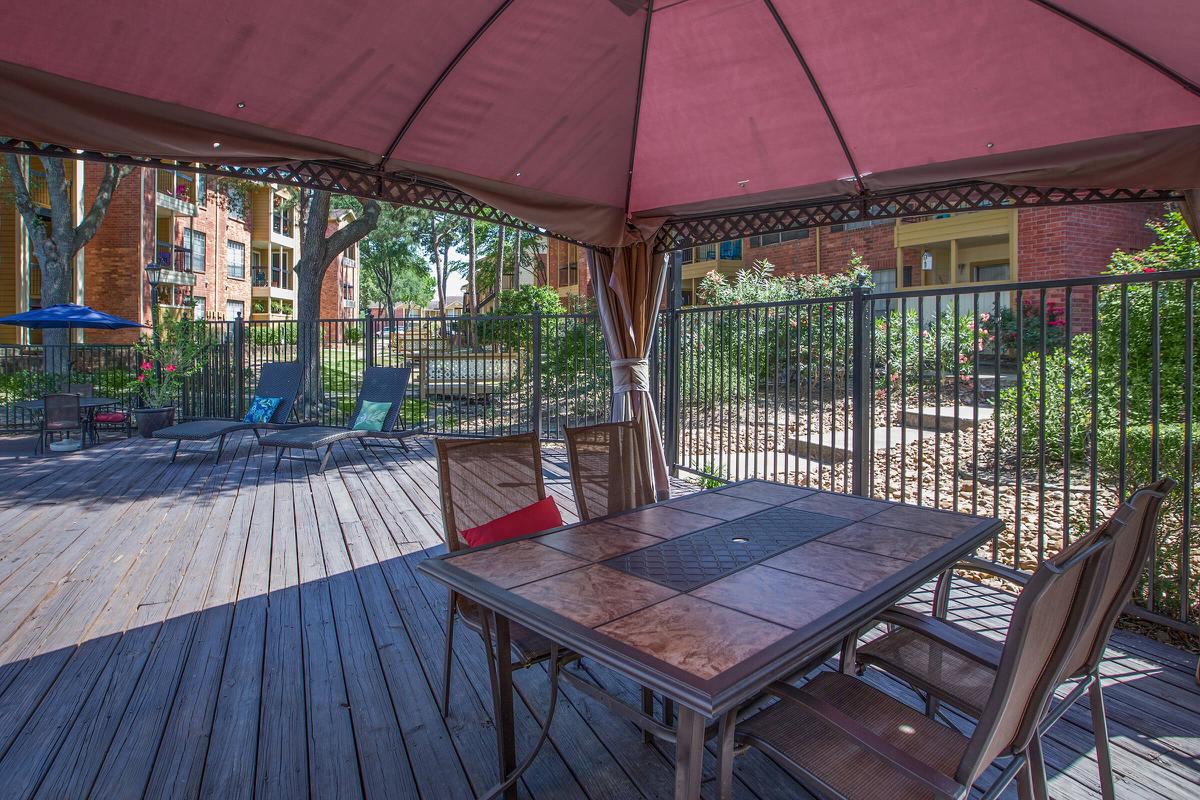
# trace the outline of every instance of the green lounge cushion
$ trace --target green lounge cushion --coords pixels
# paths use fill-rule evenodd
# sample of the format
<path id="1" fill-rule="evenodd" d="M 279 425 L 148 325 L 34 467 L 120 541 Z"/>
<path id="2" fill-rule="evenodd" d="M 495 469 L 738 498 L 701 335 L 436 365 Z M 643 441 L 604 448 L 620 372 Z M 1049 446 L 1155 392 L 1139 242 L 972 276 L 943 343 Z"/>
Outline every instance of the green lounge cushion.
<path id="1" fill-rule="evenodd" d="M 264 424 L 269 422 L 282 401 L 281 397 L 261 397 L 256 395 L 253 400 L 243 420 L 244 422 L 256 424 Z"/>
<path id="2" fill-rule="evenodd" d="M 385 420 L 392 406 L 391 402 L 363 401 L 360 410 L 352 426 L 353 430 L 376 431 L 382 431 Z"/>

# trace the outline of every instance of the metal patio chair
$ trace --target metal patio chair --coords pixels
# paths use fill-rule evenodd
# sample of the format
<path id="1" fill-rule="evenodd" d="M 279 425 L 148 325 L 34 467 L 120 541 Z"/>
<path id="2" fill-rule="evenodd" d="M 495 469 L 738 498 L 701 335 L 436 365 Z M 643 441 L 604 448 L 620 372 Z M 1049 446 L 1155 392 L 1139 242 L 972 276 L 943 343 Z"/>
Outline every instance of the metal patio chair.
<path id="1" fill-rule="evenodd" d="M 84 423 L 81 416 L 80 396 L 76 394 L 46 394 L 43 400 L 43 409 L 40 419 L 38 440 L 35 444 L 34 453 L 36 454 L 46 449 L 48 439 L 56 434 L 62 436 L 78 430 L 82 438 L 85 432 Z"/>
<path id="2" fill-rule="evenodd" d="M 850 647 L 843 662 L 843 670 L 855 663 L 860 670 L 869 664 L 901 678 L 927 696 L 927 715 L 933 716 L 939 702 L 945 702 L 978 719 L 982 715 L 1000 669 L 1001 644 L 946 620 L 953 570 L 940 578 L 934 596 L 934 616 L 925 616 L 908 609 L 893 609 L 882 617 L 894 630 L 857 648 Z M 1065 557 L 1082 550 L 1102 536 L 1112 539 L 1111 555 L 1100 578 L 1100 599 L 1084 623 L 1081 635 L 1069 654 L 1062 680 L 1078 682 L 1063 698 L 1055 702 L 1043 723 L 1043 731 L 1064 715 L 1068 708 L 1086 692 L 1089 698 L 1102 793 L 1105 800 L 1114 800 L 1112 768 L 1099 667 L 1118 616 L 1130 598 L 1155 542 L 1156 522 L 1163 498 L 1176 484 L 1171 478 L 1165 478 L 1138 490 L 1106 522 L 1062 551 Z M 960 562 L 957 567 L 991 574 L 1025 587 L 1023 593 L 1029 591 L 1030 576 L 976 558 Z"/>
<path id="3" fill-rule="evenodd" d="M 570 476 L 579 519 L 585 521 L 651 504 L 656 501 L 647 453 L 639 426 L 631 421 L 603 423 L 589 426 L 565 428 L 565 436 L 570 468 Z M 653 717 L 654 710 L 653 695 L 649 689 L 642 688 L 642 711 L 648 717 Z M 663 699 L 663 723 L 669 727 L 673 722 L 674 710 L 672 701 Z M 654 738 L 649 731 L 643 730 L 643 738 L 648 743 Z"/>
<path id="4" fill-rule="evenodd" d="M 406 367 L 369 367 L 364 370 L 362 381 L 353 411 L 346 426 L 304 426 L 291 428 L 261 436 L 258 443 L 263 447 L 274 447 L 278 449 L 274 465 L 276 471 L 287 449 L 325 450 L 320 459 L 319 472 L 325 470 L 333 445 L 338 442 L 349 439 L 363 440 L 369 437 L 396 438 L 402 433 L 395 430 L 405 400 L 411 369 Z M 364 401 L 387 402 L 391 404 L 380 431 L 359 430 L 351 427 L 361 411 Z"/>
<path id="5" fill-rule="evenodd" d="M 583 427 L 566 428 L 566 442 L 570 466 L 570 475 L 579 518 L 584 521 L 654 503 L 655 499 L 647 452 L 638 426 L 632 421 L 605 423 Z"/>
<path id="6" fill-rule="evenodd" d="M 1047 797 L 1038 729 L 1055 688 L 1063 676 L 1099 599 L 1113 535 L 1126 521 L 1123 517 L 1090 541 L 1050 559 L 1033 574 L 1016 603 L 996 673 L 973 732 L 969 737 L 872 687 L 862 679 L 839 672 L 825 672 L 799 688 L 783 681 L 772 685 L 771 692 L 780 700 L 738 725 L 734 737 L 761 750 L 796 777 L 818 797 L 893 800 L 900 798 L 965 799 L 995 760 L 1009 758 L 990 787 L 983 791 L 983 800 L 994 800 L 1016 777 L 1021 798 Z M 732 774 L 726 757 L 719 778 L 722 797 L 727 797 Z"/>
<path id="7" fill-rule="evenodd" d="M 281 401 L 268 423 L 250 423 L 240 420 L 218 419 L 200 419 L 166 427 L 153 433 L 154 438 L 175 440 L 175 447 L 170 458 L 173 463 L 183 441 L 206 441 L 219 438 L 215 459 L 220 460 L 227 435 L 240 431 L 253 430 L 257 438 L 260 430 L 285 427 L 293 409 L 295 401 L 300 389 L 303 368 L 299 361 L 285 362 L 273 362 L 262 365 L 255 394 L 259 397 L 280 397 Z"/>
<path id="8" fill-rule="evenodd" d="M 546 498 L 539 439 L 535 433 L 487 439 L 437 439 L 436 444 L 445 541 L 451 553 L 470 546 L 459 537 L 459 531 L 481 525 Z M 451 592 L 449 598 L 441 706 L 443 715 L 448 716 L 453 642 L 456 619 L 483 636 L 483 614 L 474 602 Z M 551 649 L 549 640 L 513 622 L 509 628 L 514 668 L 526 668 L 549 658 Z"/>

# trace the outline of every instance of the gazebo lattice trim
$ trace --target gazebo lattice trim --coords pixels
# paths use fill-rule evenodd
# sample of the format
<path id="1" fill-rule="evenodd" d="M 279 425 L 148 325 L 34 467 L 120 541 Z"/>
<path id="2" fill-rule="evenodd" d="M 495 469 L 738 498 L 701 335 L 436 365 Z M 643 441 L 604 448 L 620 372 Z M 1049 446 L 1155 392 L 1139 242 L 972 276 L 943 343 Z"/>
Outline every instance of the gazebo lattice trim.
<path id="1" fill-rule="evenodd" d="M 954 212 L 1090 204 L 1182 201 L 1182 195 L 1175 190 L 1151 189 L 1051 188 L 1007 185 L 980 181 L 958 183 L 857 196 L 825 198 L 800 203 L 736 210 L 724 213 L 671 218 L 663 225 L 653 245 L 656 253 L 753 236 L 837 224 Z M 448 185 L 416 176 L 384 171 L 346 162 L 306 160 L 273 166 L 250 166 L 198 163 L 194 167 L 197 171 L 217 176 L 323 190 L 481 220 L 547 236 L 583 246 L 587 243 L 550 231 L 513 216 Z M 0 151 L 30 156 L 56 157 L 146 167 L 178 168 L 178 162 L 146 157 L 75 150 L 64 146 L 0 137 Z"/>

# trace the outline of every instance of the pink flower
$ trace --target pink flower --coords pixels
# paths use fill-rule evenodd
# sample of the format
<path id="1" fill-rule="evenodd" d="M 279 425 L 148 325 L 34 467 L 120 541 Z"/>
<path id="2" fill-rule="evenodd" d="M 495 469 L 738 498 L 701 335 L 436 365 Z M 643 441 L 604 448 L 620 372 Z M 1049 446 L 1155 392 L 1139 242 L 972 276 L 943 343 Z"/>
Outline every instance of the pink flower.
<path id="1" fill-rule="evenodd" d="M 1144 273 L 1153 273 L 1157 272 L 1157 269 L 1152 267 L 1146 267 L 1142 269 L 1143 274 Z"/>
<path id="2" fill-rule="evenodd" d="M 966 355 L 964 354 L 960 354 L 958 359 L 960 364 L 962 363 L 966 363 L 968 359 Z"/>
<path id="3" fill-rule="evenodd" d="M 990 319 L 990 315 L 987 312 L 980 314 L 979 318 L 980 322 L 986 323 Z"/>
<path id="4" fill-rule="evenodd" d="M 168 364 L 165 368 L 166 372 L 172 373 L 176 370 L 176 366 L 172 364 Z"/>
<path id="5" fill-rule="evenodd" d="M 144 382 L 146 378 L 147 377 L 143 374 L 139 374 L 136 379 L 140 382 Z"/>
<path id="6" fill-rule="evenodd" d="M 143 370 L 148 370 L 152 368 L 152 364 L 148 361 L 141 362 L 140 368 Z"/>

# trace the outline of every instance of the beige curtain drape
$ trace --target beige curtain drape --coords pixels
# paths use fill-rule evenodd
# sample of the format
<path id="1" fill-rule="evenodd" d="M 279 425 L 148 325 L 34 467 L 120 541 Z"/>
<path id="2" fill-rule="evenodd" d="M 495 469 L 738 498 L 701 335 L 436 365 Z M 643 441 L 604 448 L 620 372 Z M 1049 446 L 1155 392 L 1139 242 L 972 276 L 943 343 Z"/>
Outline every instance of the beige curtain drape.
<path id="1" fill-rule="evenodd" d="M 618 248 L 588 249 L 588 264 L 607 350 L 610 358 L 613 384 L 612 421 L 633 420 L 639 424 L 648 450 L 656 497 L 660 500 L 669 498 L 668 474 L 662 439 L 650 389 L 648 356 L 665 285 L 665 258 L 654 256 L 644 241 Z"/>

